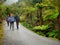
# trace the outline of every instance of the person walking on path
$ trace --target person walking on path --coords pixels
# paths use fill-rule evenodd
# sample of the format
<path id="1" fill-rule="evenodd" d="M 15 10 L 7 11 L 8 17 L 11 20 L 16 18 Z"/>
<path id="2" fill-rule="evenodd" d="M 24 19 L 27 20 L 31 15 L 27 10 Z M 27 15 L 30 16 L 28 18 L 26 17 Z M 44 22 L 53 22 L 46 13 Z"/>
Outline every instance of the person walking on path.
<path id="1" fill-rule="evenodd" d="M 6 18 L 7 25 L 9 26 L 9 21 L 10 13 Z"/>
<path id="2" fill-rule="evenodd" d="M 19 27 L 20 17 L 17 13 L 15 16 L 15 18 L 17 30 L 19 29 Z"/>
<path id="3" fill-rule="evenodd" d="M 10 18 L 10 30 L 12 28 L 13 31 L 14 29 L 14 25 L 15 19 L 12 13 L 10 15 L 11 20 Z"/>

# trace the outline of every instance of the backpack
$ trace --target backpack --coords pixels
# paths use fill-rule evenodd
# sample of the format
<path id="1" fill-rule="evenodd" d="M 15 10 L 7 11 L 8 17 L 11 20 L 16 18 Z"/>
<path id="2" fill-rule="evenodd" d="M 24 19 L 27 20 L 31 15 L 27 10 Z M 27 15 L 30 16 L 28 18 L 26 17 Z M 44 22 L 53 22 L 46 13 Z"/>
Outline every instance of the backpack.
<path id="1" fill-rule="evenodd" d="M 11 17 L 10 18 L 9 16 L 8 21 L 11 22 Z"/>
<path id="2" fill-rule="evenodd" d="M 20 18 L 17 14 L 15 17 L 15 20 L 18 22 L 20 22 Z"/>
<path id="3" fill-rule="evenodd" d="M 16 21 L 15 20 L 14 16 L 12 16 L 11 19 L 12 22 Z"/>

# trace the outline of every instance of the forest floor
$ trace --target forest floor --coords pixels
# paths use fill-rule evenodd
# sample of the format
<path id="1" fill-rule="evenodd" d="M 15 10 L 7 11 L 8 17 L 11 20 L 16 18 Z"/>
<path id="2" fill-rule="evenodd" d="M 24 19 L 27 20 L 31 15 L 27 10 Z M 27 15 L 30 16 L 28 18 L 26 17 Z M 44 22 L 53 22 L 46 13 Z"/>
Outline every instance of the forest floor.
<path id="1" fill-rule="evenodd" d="M 19 30 L 16 29 L 16 24 L 14 24 L 14 31 L 10 30 L 10 29 L 7 25 L 5 21 L 4 30 L 4 37 L 5 35 L 4 41 L 4 45 L 60 45 L 60 42 L 58 41 L 53 40 L 42 36 L 40 36 L 33 32 L 27 29 L 23 26 L 20 24 L 19 25 Z"/>

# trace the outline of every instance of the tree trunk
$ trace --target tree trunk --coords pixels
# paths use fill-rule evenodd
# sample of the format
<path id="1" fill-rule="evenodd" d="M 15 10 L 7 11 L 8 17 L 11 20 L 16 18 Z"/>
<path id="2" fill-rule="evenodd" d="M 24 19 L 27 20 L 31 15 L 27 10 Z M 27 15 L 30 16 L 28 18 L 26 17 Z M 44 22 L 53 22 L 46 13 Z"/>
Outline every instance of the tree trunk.
<path id="1" fill-rule="evenodd" d="M 42 26 L 43 24 L 43 20 L 42 13 L 42 9 L 43 8 L 39 9 L 40 15 L 40 22 Z"/>

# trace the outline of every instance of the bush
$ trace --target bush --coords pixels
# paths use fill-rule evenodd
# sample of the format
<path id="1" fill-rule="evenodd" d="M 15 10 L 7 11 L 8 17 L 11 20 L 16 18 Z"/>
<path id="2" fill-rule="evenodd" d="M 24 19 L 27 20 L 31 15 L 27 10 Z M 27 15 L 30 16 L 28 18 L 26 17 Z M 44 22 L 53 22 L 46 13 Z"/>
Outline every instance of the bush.
<path id="1" fill-rule="evenodd" d="M 20 16 L 20 21 L 25 21 L 25 16 L 21 15 L 23 16 Z"/>
<path id="2" fill-rule="evenodd" d="M 26 22 L 22 22 L 21 24 L 29 29 L 32 29 L 33 26 L 30 24 Z"/>
<path id="3" fill-rule="evenodd" d="M 58 37 L 58 33 L 59 35 L 58 30 L 53 30 L 47 33 L 48 38 L 49 37 L 54 37 L 54 38 Z"/>
<path id="4" fill-rule="evenodd" d="M 43 25 L 41 26 L 37 26 L 33 27 L 33 30 L 46 30 L 50 27 L 47 25 Z"/>

